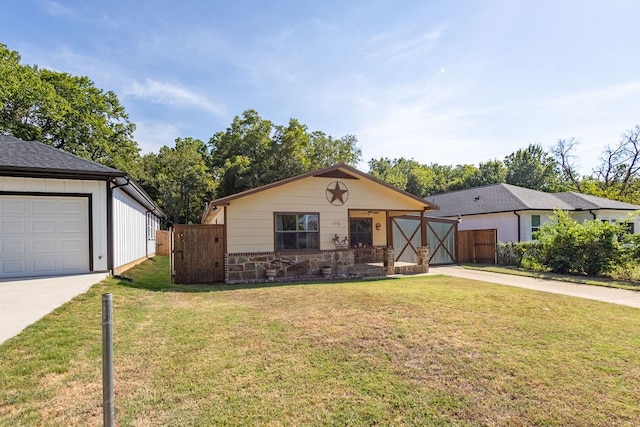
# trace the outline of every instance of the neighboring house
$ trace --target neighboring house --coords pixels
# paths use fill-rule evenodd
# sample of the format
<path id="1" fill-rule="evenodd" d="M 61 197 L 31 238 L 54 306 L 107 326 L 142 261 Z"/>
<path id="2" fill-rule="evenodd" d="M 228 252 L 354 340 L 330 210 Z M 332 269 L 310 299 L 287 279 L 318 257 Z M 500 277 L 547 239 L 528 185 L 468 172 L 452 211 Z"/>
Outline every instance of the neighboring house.
<path id="1" fill-rule="evenodd" d="M 165 215 L 144 191 L 125 173 L 78 157 L 38 142 L 21 140 L 10 136 L 0 135 L 0 278 L 40 276 L 108 271 L 117 274 L 155 254 L 155 233 Z"/>
<path id="2" fill-rule="evenodd" d="M 202 220 L 202 224 L 220 224 L 224 226 L 225 281 L 232 282 L 264 279 L 267 269 L 280 266 L 279 275 L 286 275 L 292 271 L 299 271 L 304 274 L 317 275 L 322 267 L 333 267 L 333 274 L 344 275 L 352 274 L 357 264 L 374 263 L 384 264 L 387 273 L 394 274 L 394 263 L 398 264 L 410 255 L 413 272 L 425 271 L 429 261 L 420 259 L 420 252 L 427 244 L 427 222 L 418 220 L 427 212 L 438 208 L 434 204 L 398 189 L 350 166 L 339 164 L 324 169 L 308 173 L 209 202 Z M 402 222 L 412 222 L 410 227 Z"/>
<path id="3" fill-rule="evenodd" d="M 635 214 L 629 224 L 631 231 L 638 233 L 640 229 L 636 212 L 640 209 L 638 205 L 572 192 L 547 193 L 507 184 L 497 184 L 430 196 L 425 199 L 440 206 L 440 210 L 431 215 L 459 220 L 458 230 L 474 230 L 497 229 L 497 240 L 503 242 L 532 240 L 532 233 L 538 230 L 543 223 L 547 222 L 555 209 L 567 211 L 571 217 L 580 222 L 593 219 L 612 221 L 628 218 L 630 214 Z"/>

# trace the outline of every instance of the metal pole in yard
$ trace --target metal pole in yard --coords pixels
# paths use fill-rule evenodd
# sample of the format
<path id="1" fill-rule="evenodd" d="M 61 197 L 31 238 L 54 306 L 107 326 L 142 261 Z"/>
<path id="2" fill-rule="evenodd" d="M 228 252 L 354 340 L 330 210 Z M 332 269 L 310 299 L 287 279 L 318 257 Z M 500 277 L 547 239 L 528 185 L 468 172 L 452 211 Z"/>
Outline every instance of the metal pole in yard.
<path id="1" fill-rule="evenodd" d="M 113 339 L 112 318 L 113 314 L 112 305 L 112 294 L 102 294 L 102 362 L 103 370 L 102 374 L 103 378 L 103 425 L 106 427 L 114 427 L 114 412 L 113 361 Z"/>

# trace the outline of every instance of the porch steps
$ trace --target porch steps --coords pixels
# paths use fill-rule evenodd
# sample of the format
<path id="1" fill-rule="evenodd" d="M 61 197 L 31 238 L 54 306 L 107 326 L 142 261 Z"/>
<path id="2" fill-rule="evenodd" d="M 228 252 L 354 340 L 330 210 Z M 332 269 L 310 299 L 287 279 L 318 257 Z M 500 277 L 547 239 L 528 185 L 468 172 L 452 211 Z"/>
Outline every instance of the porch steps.
<path id="1" fill-rule="evenodd" d="M 364 278 L 381 277 L 385 277 L 385 271 L 382 266 L 371 263 L 359 263 L 353 265 L 352 270 L 354 276 Z"/>
<path id="2" fill-rule="evenodd" d="M 385 270 L 380 263 L 357 263 L 352 268 L 352 276 L 365 278 L 380 277 L 386 277 Z M 406 263 L 398 262 L 394 267 L 394 271 L 395 275 L 408 275 L 419 274 L 428 272 L 428 267 L 411 263 Z"/>

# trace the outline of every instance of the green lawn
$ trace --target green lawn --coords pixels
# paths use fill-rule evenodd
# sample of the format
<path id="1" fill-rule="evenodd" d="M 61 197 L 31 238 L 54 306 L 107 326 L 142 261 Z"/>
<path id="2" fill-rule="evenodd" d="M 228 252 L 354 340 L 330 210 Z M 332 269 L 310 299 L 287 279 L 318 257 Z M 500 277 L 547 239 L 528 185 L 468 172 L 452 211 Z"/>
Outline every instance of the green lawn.
<path id="1" fill-rule="evenodd" d="M 559 274 L 555 273 L 508 266 L 504 266 L 491 264 L 464 264 L 464 267 L 470 269 L 529 277 L 583 284 L 629 290 L 640 291 L 640 282 L 636 281 L 622 280 L 605 277 L 582 276 Z"/>
<path id="2" fill-rule="evenodd" d="M 101 293 L 113 293 L 114 309 L 116 423 L 121 426 L 178 425 L 280 426 L 499 425 L 505 426 L 640 425 L 640 309 L 439 276 L 374 281 L 270 286 L 205 287 L 168 285 L 168 259 L 159 257 L 128 272 L 134 283 L 108 279 L 0 346 L 0 425 L 101 425 L 102 419 L 101 362 Z"/>

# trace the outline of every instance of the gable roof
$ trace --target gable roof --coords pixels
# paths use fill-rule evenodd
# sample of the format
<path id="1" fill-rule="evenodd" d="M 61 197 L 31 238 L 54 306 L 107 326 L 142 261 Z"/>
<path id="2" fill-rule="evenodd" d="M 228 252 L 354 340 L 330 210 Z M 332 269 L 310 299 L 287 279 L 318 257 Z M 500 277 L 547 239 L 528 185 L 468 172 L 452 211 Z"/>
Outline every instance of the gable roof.
<path id="1" fill-rule="evenodd" d="M 102 178 L 113 177 L 125 177 L 125 173 L 109 167 L 79 157 L 72 154 L 36 141 L 26 141 L 7 135 L 0 135 L 0 173 L 24 176 L 43 176 L 47 177 L 70 176 Z"/>
<path id="2" fill-rule="evenodd" d="M 551 210 L 558 209 L 571 211 L 578 210 L 601 209 L 624 210 L 639 210 L 640 206 L 572 192 L 554 193 L 547 193 L 508 184 L 497 184 L 446 193 L 427 197 L 427 200 L 437 204 L 441 207 L 439 211 L 430 215 L 441 217 L 451 217 L 459 215 L 471 215 L 528 210 Z"/>
<path id="3" fill-rule="evenodd" d="M 26 141 L 7 135 L 0 135 L 0 176 L 9 176 L 43 178 L 99 180 L 110 181 L 151 211 L 166 219 L 166 214 L 162 211 L 144 189 L 124 172 L 108 167 L 36 141 Z"/>
<path id="4" fill-rule="evenodd" d="M 285 179 L 276 182 L 211 201 L 208 206 L 202 218 L 206 218 L 210 210 L 215 206 L 221 206 L 226 205 L 233 200 L 270 189 L 274 188 L 310 177 L 334 178 L 347 179 L 365 179 L 376 183 L 380 185 L 423 204 L 427 208 L 433 210 L 440 209 L 436 204 L 399 189 L 366 173 L 360 171 L 351 166 L 344 164 L 337 164 L 319 170 L 313 171 Z"/>

